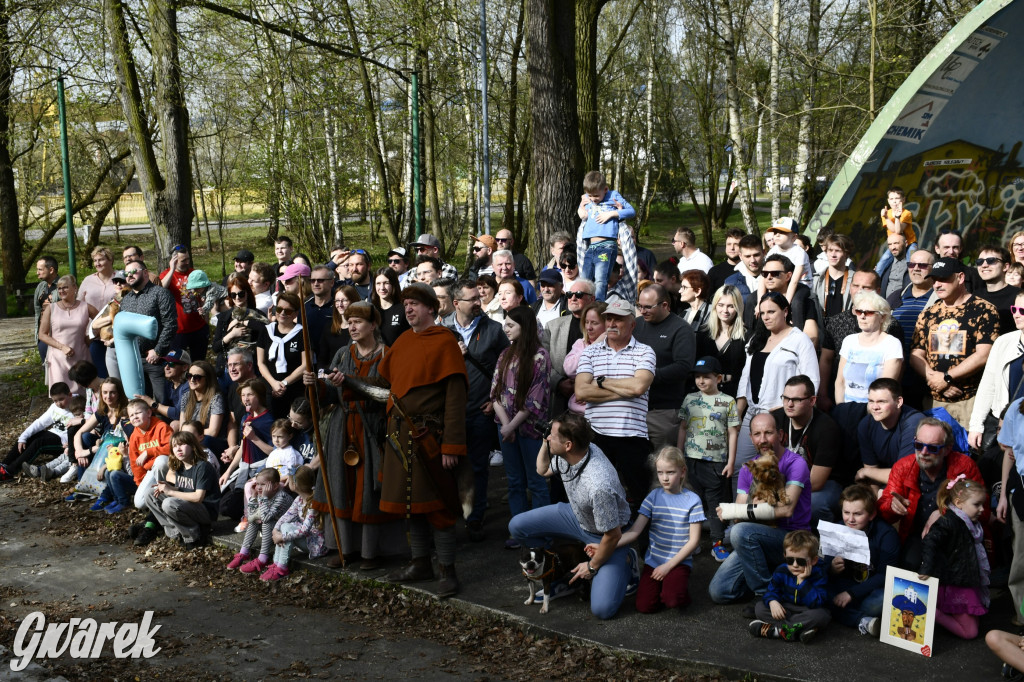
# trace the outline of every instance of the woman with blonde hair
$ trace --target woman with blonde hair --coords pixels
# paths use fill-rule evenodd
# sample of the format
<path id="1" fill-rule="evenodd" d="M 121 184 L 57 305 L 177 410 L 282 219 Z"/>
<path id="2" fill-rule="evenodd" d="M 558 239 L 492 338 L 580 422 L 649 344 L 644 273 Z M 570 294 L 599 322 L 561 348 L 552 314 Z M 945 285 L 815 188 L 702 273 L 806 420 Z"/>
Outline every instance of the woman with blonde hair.
<path id="1" fill-rule="evenodd" d="M 839 353 L 840 359 L 835 387 L 836 404 L 851 402 L 868 403 L 868 386 L 876 379 L 887 378 L 899 380 L 903 362 L 903 349 L 900 340 L 884 332 L 891 318 L 891 307 L 880 295 L 871 291 L 861 291 L 854 296 L 852 310 L 861 331 L 857 334 L 851 334 L 844 339 Z"/>
<path id="2" fill-rule="evenodd" d="M 38 339 L 54 350 L 47 352 L 45 361 L 47 368 L 50 385 L 59 382 L 65 382 L 70 388 L 72 393 L 84 394 L 85 388 L 70 379 L 69 372 L 72 365 L 82 360 L 90 360 L 87 333 L 90 319 L 97 315 L 97 309 L 86 301 L 75 298 L 78 291 L 75 278 L 70 275 L 64 275 L 57 282 L 57 299 L 43 310 L 40 319 Z M 96 365 L 97 375 L 102 371 L 106 376 L 105 345 L 102 365 Z"/>
<path id="3" fill-rule="evenodd" d="M 708 334 L 715 344 L 717 354 L 725 371 L 724 379 L 718 390 L 725 394 L 735 398 L 741 372 L 746 361 L 745 345 L 746 341 L 746 331 L 743 321 L 743 296 L 739 289 L 732 285 L 724 285 L 715 292 L 710 304 L 711 312 L 707 321 Z"/>
<path id="4" fill-rule="evenodd" d="M 113 267 L 113 254 L 106 246 L 96 246 L 91 253 L 91 258 L 95 272 L 84 277 L 77 293 L 77 298 L 92 306 L 97 311 L 101 310 L 114 300 L 119 289 L 113 278 L 115 274 Z M 100 378 L 106 378 L 108 374 L 106 363 L 106 347 L 102 340 L 96 335 L 89 335 L 89 354 Z M 84 356 L 77 359 L 86 359 Z"/>

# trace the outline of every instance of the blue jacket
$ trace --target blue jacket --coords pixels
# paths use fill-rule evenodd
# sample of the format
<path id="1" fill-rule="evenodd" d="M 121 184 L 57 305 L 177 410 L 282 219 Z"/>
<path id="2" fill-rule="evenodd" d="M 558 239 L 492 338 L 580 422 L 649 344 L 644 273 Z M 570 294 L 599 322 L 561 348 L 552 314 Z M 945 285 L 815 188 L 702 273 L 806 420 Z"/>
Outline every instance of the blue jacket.
<path id="1" fill-rule="evenodd" d="M 819 560 L 812 568 L 811 576 L 798 586 L 796 581 L 796 577 L 791 574 L 786 564 L 781 564 L 774 572 L 763 598 L 764 605 L 770 605 L 770 601 L 777 601 L 783 604 L 794 604 L 812 608 L 823 608 L 827 600 L 827 578 L 823 561 Z"/>
<path id="2" fill-rule="evenodd" d="M 829 580 L 829 594 L 836 595 L 845 591 L 856 601 L 862 600 L 874 591 L 884 589 L 886 570 L 889 565 L 897 566 L 901 547 L 898 534 L 892 526 L 876 517 L 868 526 L 867 531 L 871 559 L 865 574 L 861 565 L 847 561 L 844 571 L 839 574 L 833 574 Z M 825 556 L 822 561 L 826 567 L 830 566 L 834 556 Z"/>

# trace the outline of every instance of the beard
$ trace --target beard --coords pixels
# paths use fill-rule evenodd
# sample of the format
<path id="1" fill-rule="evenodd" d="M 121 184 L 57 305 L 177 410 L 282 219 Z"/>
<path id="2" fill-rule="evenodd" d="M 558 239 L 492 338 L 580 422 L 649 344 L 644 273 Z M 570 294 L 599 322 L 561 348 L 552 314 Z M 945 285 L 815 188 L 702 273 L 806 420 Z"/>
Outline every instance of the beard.
<path id="1" fill-rule="evenodd" d="M 485 268 L 490 265 L 490 256 L 484 256 L 474 260 L 472 268 L 473 269 L 478 271 Z"/>

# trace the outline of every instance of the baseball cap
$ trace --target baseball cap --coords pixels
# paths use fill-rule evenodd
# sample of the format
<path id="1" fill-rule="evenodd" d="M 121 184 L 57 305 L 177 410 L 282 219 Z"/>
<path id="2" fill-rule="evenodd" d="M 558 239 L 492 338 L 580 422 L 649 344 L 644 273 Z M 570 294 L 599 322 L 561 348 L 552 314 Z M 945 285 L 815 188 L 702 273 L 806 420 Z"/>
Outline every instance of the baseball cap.
<path id="1" fill-rule="evenodd" d="M 186 289 L 192 290 L 211 287 L 211 281 L 205 272 L 201 270 L 193 270 L 189 275 L 186 284 Z"/>
<path id="2" fill-rule="evenodd" d="M 930 275 L 933 279 L 940 280 L 948 279 L 959 273 L 965 272 L 964 266 L 957 258 L 945 257 L 937 260 L 933 265 L 931 269 Z"/>
<path id="3" fill-rule="evenodd" d="M 119 282 L 126 283 L 126 276 L 123 270 L 118 270 L 114 272 L 114 273 L 111 279 L 115 282 Z"/>
<path id="4" fill-rule="evenodd" d="M 557 284 L 563 284 L 563 278 L 559 270 L 549 269 L 542 271 L 539 277 L 539 281 L 542 283 Z"/>
<path id="5" fill-rule="evenodd" d="M 397 255 L 403 258 L 403 259 L 407 259 L 407 249 L 404 247 L 397 247 L 388 251 L 386 255 L 390 256 L 393 254 Z"/>
<path id="6" fill-rule="evenodd" d="M 616 298 L 608 302 L 607 306 L 603 314 L 608 315 L 624 316 L 635 317 L 636 313 L 634 307 L 628 302 L 620 298 Z"/>
<path id="7" fill-rule="evenodd" d="M 418 245 L 440 248 L 440 243 L 437 237 L 428 233 L 423 233 L 417 240 L 410 243 L 409 246 L 414 247 Z"/>
<path id="8" fill-rule="evenodd" d="M 774 231 L 788 233 L 792 233 L 796 231 L 796 224 L 793 218 L 789 217 L 781 217 L 773 222 L 768 231 Z"/>
<path id="9" fill-rule="evenodd" d="M 181 364 L 190 365 L 192 361 L 188 352 L 183 350 L 171 350 L 166 355 L 159 358 L 165 362 L 169 362 L 177 364 Z"/>
<path id="10" fill-rule="evenodd" d="M 479 235 L 474 237 L 475 242 L 479 242 L 483 244 L 487 247 L 494 251 L 498 250 L 498 245 L 496 240 L 493 236 L 484 234 L 485 235 Z"/>
<path id="11" fill-rule="evenodd" d="M 237 262 L 254 262 L 254 254 L 250 251 L 246 249 L 240 249 L 237 253 L 234 259 Z"/>
<path id="12" fill-rule="evenodd" d="M 302 263 L 292 263 L 286 267 L 282 273 L 277 279 L 279 281 L 284 282 L 298 276 L 306 277 L 310 276 L 311 272 L 310 268 L 306 265 Z"/>
<path id="13" fill-rule="evenodd" d="M 692 372 L 696 374 L 711 373 L 720 375 L 724 373 L 718 358 L 711 356 L 705 356 L 696 361 Z"/>

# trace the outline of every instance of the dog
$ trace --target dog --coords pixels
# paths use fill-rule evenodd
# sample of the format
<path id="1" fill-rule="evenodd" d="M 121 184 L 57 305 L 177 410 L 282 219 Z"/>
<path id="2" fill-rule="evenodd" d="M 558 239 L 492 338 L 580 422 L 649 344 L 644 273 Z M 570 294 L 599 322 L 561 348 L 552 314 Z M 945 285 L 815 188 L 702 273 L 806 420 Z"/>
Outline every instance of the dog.
<path id="1" fill-rule="evenodd" d="M 778 460 L 774 453 L 767 452 L 755 459 L 747 462 L 744 466 L 748 467 L 751 473 L 752 479 L 750 498 L 752 502 L 764 502 L 776 506 L 789 504 L 789 498 L 785 488 L 785 480 L 778 467 Z"/>
<path id="2" fill-rule="evenodd" d="M 539 583 L 543 586 L 543 604 L 540 610 L 540 614 L 546 614 L 549 610 L 552 586 L 567 575 L 580 563 L 589 561 L 582 543 L 560 543 L 549 549 L 522 547 L 520 561 L 523 574 L 529 585 L 529 596 L 524 605 L 533 604 Z"/>

